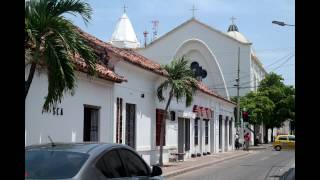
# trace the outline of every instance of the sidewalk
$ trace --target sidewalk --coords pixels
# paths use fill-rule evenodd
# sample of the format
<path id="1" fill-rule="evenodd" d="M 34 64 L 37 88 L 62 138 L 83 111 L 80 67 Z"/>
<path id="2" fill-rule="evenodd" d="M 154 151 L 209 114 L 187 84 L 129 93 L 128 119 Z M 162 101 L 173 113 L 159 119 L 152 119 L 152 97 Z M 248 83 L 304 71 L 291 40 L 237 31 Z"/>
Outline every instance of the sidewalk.
<path id="1" fill-rule="evenodd" d="M 162 176 L 166 177 L 166 178 L 178 175 L 188 171 L 195 170 L 199 168 L 225 161 L 227 160 L 236 158 L 248 155 L 256 152 L 251 150 L 247 151 L 240 150 L 236 151 L 231 151 L 227 152 L 208 155 L 195 158 L 189 158 L 182 162 L 172 162 L 165 164 L 162 168 L 162 172 L 163 172 Z"/>

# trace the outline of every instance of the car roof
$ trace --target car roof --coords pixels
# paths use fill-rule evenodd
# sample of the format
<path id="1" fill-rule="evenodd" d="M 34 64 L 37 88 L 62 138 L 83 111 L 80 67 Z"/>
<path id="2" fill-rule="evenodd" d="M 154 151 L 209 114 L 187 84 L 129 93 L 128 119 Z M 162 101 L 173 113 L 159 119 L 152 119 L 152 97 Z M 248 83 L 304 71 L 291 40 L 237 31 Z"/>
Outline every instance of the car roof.
<path id="1" fill-rule="evenodd" d="M 277 137 L 289 136 L 293 136 L 294 137 L 296 135 L 285 134 L 281 134 L 283 135 L 278 135 Z"/>
<path id="2" fill-rule="evenodd" d="M 107 149 L 117 147 L 128 148 L 126 145 L 111 143 L 88 142 L 74 143 L 59 143 L 55 142 L 53 147 L 52 144 L 52 143 L 43 144 L 27 146 L 25 149 L 26 150 L 51 150 L 64 151 L 75 152 L 91 154 L 96 152 L 97 151 L 101 151 L 101 149 Z"/>

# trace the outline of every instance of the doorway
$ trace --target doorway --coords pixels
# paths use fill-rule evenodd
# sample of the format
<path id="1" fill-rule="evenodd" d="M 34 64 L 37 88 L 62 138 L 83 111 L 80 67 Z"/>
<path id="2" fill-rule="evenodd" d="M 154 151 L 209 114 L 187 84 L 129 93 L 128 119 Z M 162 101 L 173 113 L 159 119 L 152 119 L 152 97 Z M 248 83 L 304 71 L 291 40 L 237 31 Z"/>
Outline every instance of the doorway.
<path id="1" fill-rule="evenodd" d="M 225 120 L 225 129 L 224 127 L 225 131 L 225 145 L 224 150 L 227 151 L 228 151 L 228 143 L 229 145 L 228 138 L 228 115 Z"/>
<path id="2" fill-rule="evenodd" d="M 185 153 L 185 151 L 189 151 L 190 149 L 190 119 L 180 118 L 178 118 L 178 153 Z M 182 154 L 178 156 L 178 160 L 183 160 L 184 158 L 184 154 L 183 156 Z"/>
<path id="3" fill-rule="evenodd" d="M 136 112 L 136 106 L 137 105 L 133 104 L 126 103 L 126 132 L 125 141 L 126 145 L 131 146 L 129 147 L 135 148 L 136 143 L 135 142 L 135 137 L 136 133 L 135 130 Z"/>
<path id="4" fill-rule="evenodd" d="M 100 107 L 85 105 L 84 106 L 84 120 L 83 137 L 83 141 L 99 141 L 99 111 Z"/>
<path id="5" fill-rule="evenodd" d="M 223 150 L 222 149 L 222 115 L 219 115 L 219 151 Z"/>

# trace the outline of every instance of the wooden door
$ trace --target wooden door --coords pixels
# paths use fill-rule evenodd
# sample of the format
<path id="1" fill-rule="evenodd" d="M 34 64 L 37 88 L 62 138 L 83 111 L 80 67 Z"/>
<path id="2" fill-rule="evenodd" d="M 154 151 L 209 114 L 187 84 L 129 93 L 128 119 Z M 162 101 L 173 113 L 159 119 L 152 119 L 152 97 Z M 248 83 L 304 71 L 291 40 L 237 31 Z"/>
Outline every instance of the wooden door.
<path id="1" fill-rule="evenodd" d="M 129 147 L 135 148 L 135 137 L 136 133 L 135 131 L 136 126 L 135 128 L 136 121 L 135 123 L 136 111 L 136 106 L 137 105 L 133 104 L 126 103 L 126 145 L 131 146 Z"/>

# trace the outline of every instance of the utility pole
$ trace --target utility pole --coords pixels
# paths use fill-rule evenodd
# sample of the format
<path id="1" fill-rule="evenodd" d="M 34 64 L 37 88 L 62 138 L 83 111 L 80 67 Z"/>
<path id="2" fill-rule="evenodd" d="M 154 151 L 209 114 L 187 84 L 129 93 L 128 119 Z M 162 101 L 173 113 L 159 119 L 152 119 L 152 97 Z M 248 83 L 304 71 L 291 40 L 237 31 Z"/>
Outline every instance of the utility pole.
<path id="1" fill-rule="evenodd" d="M 237 86 L 236 84 L 237 88 L 237 120 L 238 126 L 237 126 L 239 130 L 239 124 L 240 126 L 240 131 L 239 136 L 241 141 L 243 138 L 243 133 L 242 122 L 240 122 L 240 95 L 239 90 L 240 92 L 240 46 L 238 49 L 238 64 L 237 77 L 236 82 L 237 80 Z"/>

